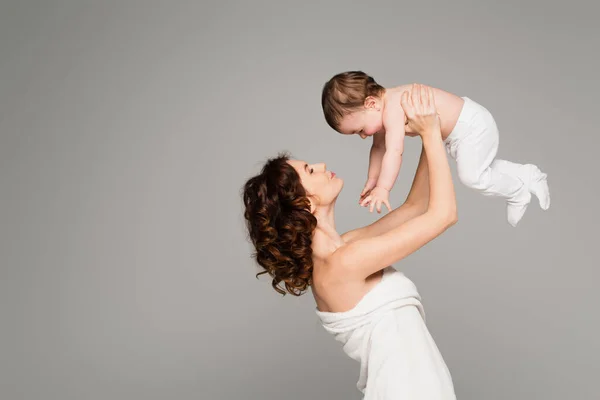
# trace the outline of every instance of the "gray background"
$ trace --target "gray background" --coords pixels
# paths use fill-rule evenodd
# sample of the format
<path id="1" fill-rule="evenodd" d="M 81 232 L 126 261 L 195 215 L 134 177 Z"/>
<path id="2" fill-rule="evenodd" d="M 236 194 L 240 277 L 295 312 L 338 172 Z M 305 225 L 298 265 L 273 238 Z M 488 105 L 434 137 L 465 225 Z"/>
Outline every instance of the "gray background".
<path id="1" fill-rule="evenodd" d="M 84 1 L 14 1 L 0 4 L 0 399 L 360 399 L 355 386 L 359 367 L 318 324 L 311 295 L 280 298 L 264 277 L 258 280 L 243 227 L 239 189 L 267 158 L 284 149 L 309 162 L 324 161 L 347 182 L 336 207 L 340 232 L 366 224 L 377 217 L 356 206 L 366 174 L 369 142 L 336 134 L 325 124 L 320 107 L 320 87 L 334 73 L 354 68 L 369 72 L 384 86 L 421 81 L 475 99 L 493 112 L 501 131 L 500 158 L 538 164 L 549 176 L 553 206 L 545 213 L 534 202 L 516 230 L 506 224 L 504 203 L 457 185 L 460 222 L 446 234 L 397 265 L 415 282 L 422 294 L 430 329 L 449 366 L 459 399 L 595 399 L 600 351 L 597 239 L 598 163 L 599 28 L 590 2 L 508 1 L 316 2 Z M 409 138 L 404 166 L 391 199 L 396 207 L 407 193 L 418 157 L 421 141 Z"/>

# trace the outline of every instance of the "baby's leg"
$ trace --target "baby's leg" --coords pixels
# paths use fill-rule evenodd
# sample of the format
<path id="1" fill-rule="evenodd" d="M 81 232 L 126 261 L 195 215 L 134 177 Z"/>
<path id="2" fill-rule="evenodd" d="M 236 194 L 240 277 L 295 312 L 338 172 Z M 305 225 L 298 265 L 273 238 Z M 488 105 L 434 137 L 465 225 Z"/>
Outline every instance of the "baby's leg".
<path id="1" fill-rule="evenodd" d="M 485 123 L 471 127 L 472 132 L 456 144 L 456 157 L 458 173 L 461 182 L 487 196 L 494 196 L 506 199 L 507 203 L 507 219 L 512 226 L 516 226 L 524 214 L 531 199 L 531 192 L 535 193 L 540 200 L 540 204 L 544 209 L 549 203 L 549 196 L 545 195 L 548 186 L 544 192 L 545 175 L 534 166 L 530 165 L 522 165 L 502 160 L 494 160 L 498 150 L 499 137 L 497 127 L 491 115 L 485 115 Z"/>
<path id="2" fill-rule="evenodd" d="M 460 143 L 456 153 L 457 170 L 460 181 L 466 186 L 476 190 L 486 196 L 492 196 L 504 198 L 508 201 L 519 199 L 529 201 L 524 183 L 517 174 L 506 168 L 500 168 L 506 164 L 496 164 L 494 158 L 497 152 L 497 142 L 493 143 L 482 143 L 485 141 L 473 141 L 465 140 Z"/>
<path id="3" fill-rule="evenodd" d="M 526 164 L 524 165 L 511 162 L 504 160 L 497 159 L 492 162 L 491 168 L 496 169 L 505 173 L 517 176 L 525 184 L 529 191 L 537 197 L 540 206 L 543 210 L 547 210 L 550 205 L 550 197 L 546 174 L 540 171 L 538 167 L 532 164 Z"/>

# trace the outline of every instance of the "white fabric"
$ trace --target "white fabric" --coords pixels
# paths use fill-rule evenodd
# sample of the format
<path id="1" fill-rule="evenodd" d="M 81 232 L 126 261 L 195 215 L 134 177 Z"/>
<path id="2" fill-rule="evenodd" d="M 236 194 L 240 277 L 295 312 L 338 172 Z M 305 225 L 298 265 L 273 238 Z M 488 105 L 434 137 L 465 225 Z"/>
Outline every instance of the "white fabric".
<path id="1" fill-rule="evenodd" d="M 334 335 L 335 339 L 343 344 L 343 350 L 350 357 L 360 362 L 360 371 L 357 387 L 364 395 L 364 400 L 455 400 L 455 396 L 451 376 L 441 355 L 425 324 L 425 316 L 420 296 L 414 284 L 402 273 L 389 266 L 384 271 L 381 281 L 363 297 L 357 305 L 349 311 L 336 313 L 316 311 L 325 330 Z"/>
<path id="2" fill-rule="evenodd" d="M 524 184 L 517 175 L 516 171 L 519 165 L 501 159 L 502 163 L 494 163 L 499 144 L 499 132 L 493 117 L 487 109 L 467 97 L 463 97 L 464 104 L 455 127 L 445 141 L 448 154 L 456 160 L 458 176 L 463 184 L 480 192 L 485 195 L 502 197 L 510 200 L 526 192 L 523 188 Z"/>
<path id="3" fill-rule="evenodd" d="M 466 186 L 476 190 L 487 196 L 497 196 L 507 200 L 507 217 L 510 224 L 516 226 L 524 214 L 533 194 L 538 197 L 542 209 L 549 209 L 550 199 L 546 174 L 542 173 L 537 166 L 530 164 L 523 165 L 495 158 L 498 150 L 499 140 L 499 132 L 492 114 L 484 107 L 467 97 L 463 97 L 464 104 L 455 127 L 445 141 L 447 151 L 450 156 L 456 160 L 459 179 Z"/>

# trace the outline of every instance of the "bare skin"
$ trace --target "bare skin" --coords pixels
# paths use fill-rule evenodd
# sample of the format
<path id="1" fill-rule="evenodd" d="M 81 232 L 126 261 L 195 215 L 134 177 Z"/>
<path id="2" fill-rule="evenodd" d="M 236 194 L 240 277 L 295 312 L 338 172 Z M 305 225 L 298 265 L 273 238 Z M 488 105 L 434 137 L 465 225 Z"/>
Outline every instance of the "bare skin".
<path id="1" fill-rule="evenodd" d="M 401 168 L 405 136 L 419 136 L 408 124 L 404 111 L 399 105 L 403 93 L 410 92 L 413 85 L 402 85 L 397 87 L 386 89 L 384 94 L 379 98 L 370 96 L 365 99 L 363 110 L 356 111 L 344 116 L 340 124 L 340 131 L 345 134 L 357 134 L 364 139 L 372 135 L 373 139 L 369 160 L 368 179 L 363 189 L 359 203 L 363 206 L 369 206 L 371 213 L 375 207 L 379 213 L 383 203 L 391 212 L 391 207 L 389 203 L 389 194 L 396 180 Z M 446 139 L 456 124 L 464 103 L 462 98 L 454 94 L 432 87 L 436 107 L 440 117 L 441 127 L 440 131 L 442 139 Z"/>
<path id="2" fill-rule="evenodd" d="M 408 131 L 417 133 L 423 139 L 423 149 L 411 190 L 405 202 L 395 210 L 370 225 L 339 235 L 335 229 L 334 212 L 335 202 L 343 186 L 343 181 L 333 173 L 327 170 L 325 164 L 309 164 L 298 160 L 289 161 L 299 174 L 303 185 L 309 194 L 311 209 L 317 220 L 317 226 L 313 238 L 313 277 L 312 292 L 319 311 L 342 312 L 352 309 L 372 287 L 379 282 L 384 268 L 411 254 L 442 233 L 457 221 L 455 193 L 442 139 L 441 127 L 431 89 L 417 84 L 410 91 L 403 94 L 400 101 L 408 119 Z"/>
<path id="3" fill-rule="evenodd" d="M 456 124 L 464 103 L 463 99 L 457 95 L 437 88 L 432 87 L 435 100 L 435 105 L 440 117 L 442 139 L 446 139 Z M 380 99 L 380 103 L 375 102 L 372 107 L 379 110 L 386 109 L 400 114 L 405 124 L 405 132 L 407 136 L 415 137 L 419 134 L 413 131 L 407 124 L 404 111 L 400 105 L 401 94 L 407 91 L 410 92 L 413 84 L 406 84 L 390 88 L 386 88 L 383 99 Z M 382 129 L 373 131 L 359 132 L 364 128 L 361 126 L 346 126 L 343 120 L 340 126 L 340 131 L 344 134 L 356 134 L 364 139 L 382 132 L 385 137 L 385 128 L 382 120 L 380 124 Z M 365 107 L 369 107 L 368 102 L 366 101 Z"/>
<path id="4" fill-rule="evenodd" d="M 432 88 L 434 93 L 436 109 L 438 111 L 441 124 L 441 130 L 442 139 L 445 140 L 451 132 L 456 124 L 464 103 L 464 100 L 460 97 L 452 93 L 436 88 Z M 393 106 L 399 111 L 403 112 L 404 111 L 397 107 L 403 92 L 411 90 L 412 85 L 408 84 L 386 90 L 386 95 L 389 91 L 391 101 L 386 102 Z M 417 132 L 412 131 L 410 127 L 406 124 L 405 132 L 407 136 L 413 137 L 418 136 Z"/>

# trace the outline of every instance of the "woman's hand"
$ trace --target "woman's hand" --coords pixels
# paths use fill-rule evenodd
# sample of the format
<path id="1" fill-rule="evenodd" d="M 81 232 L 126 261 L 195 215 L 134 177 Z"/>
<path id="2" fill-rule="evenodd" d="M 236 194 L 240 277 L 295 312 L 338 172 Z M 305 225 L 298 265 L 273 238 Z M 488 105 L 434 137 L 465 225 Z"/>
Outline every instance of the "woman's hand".
<path id="1" fill-rule="evenodd" d="M 405 91 L 401 97 L 401 105 L 407 117 L 407 124 L 410 130 L 416 132 L 423 138 L 426 136 L 434 134 L 440 134 L 440 122 L 435 103 L 433 89 L 429 86 L 418 84 L 413 84 L 411 92 Z"/>

